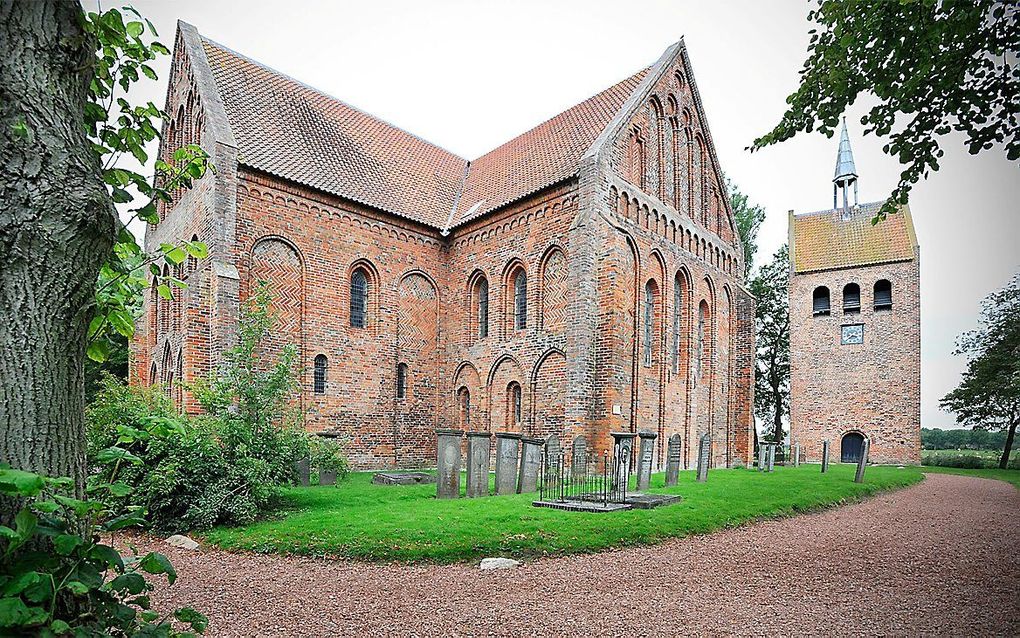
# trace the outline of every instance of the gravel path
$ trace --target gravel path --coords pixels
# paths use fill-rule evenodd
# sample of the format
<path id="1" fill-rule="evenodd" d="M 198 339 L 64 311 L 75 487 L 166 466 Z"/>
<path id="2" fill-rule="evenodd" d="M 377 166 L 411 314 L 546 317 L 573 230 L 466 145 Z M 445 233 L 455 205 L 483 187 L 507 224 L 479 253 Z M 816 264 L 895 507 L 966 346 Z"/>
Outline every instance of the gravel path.
<path id="1" fill-rule="evenodd" d="M 915 486 L 855 505 L 797 518 L 765 522 L 709 535 L 669 541 L 658 546 L 539 561 L 508 571 L 482 572 L 475 566 L 404 567 L 269 556 L 237 555 L 214 550 L 189 552 L 159 545 L 175 564 L 181 581 L 156 596 L 159 605 L 192 605 L 211 617 L 210 636 L 255 636 L 569 634 L 653 635 L 672 634 L 919 634 L 1020 635 L 1020 491 L 1005 482 L 936 474 Z"/>

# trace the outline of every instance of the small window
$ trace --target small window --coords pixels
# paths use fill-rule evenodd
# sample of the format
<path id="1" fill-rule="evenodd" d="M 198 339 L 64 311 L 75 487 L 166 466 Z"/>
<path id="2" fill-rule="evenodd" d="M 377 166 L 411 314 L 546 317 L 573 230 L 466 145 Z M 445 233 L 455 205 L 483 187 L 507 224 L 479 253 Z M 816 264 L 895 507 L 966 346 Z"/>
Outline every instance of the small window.
<path id="1" fill-rule="evenodd" d="M 707 302 L 703 300 L 699 306 L 698 326 L 697 337 L 697 352 L 695 376 L 695 383 L 696 385 L 708 368 L 705 364 L 705 359 L 708 354 L 706 344 L 706 325 L 708 317 L 708 306 Z"/>
<path id="2" fill-rule="evenodd" d="M 476 285 L 478 333 L 478 338 L 487 338 L 489 330 L 489 307 L 488 284 L 486 278 L 481 278 Z"/>
<path id="3" fill-rule="evenodd" d="M 521 423 L 522 405 L 522 390 L 520 384 L 516 382 L 511 382 L 508 387 L 507 396 L 508 400 L 507 413 L 507 427 L 514 429 Z"/>
<path id="4" fill-rule="evenodd" d="M 814 290 L 813 297 L 813 315 L 817 316 L 828 315 L 830 314 L 830 293 L 828 288 L 824 286 L 819 286 Z"/>
<path id="5" fill-rule="evenodd" d="M 326 389 L 328 360 L 324 354 L 319 354 L 314 358 L 313 373 L 313 392 L 316 394 L 324 394 Z"/>
<path id="6" fill-rule="evenodd" d="M 527 279 L 525 271 L 520 269 L 513 280 L 514 294 L 514 326 L 515 330 L 524 330 L 527 326 Z"/>
<path id="7" fill-rule="evenodd" d="M 674 288 L 674 307 L 672 345 L 672 365 L 674 373 L 679 373 L 679 363 L 681 328 L 682 298 L 682 285 L 679 273 L 675 279 Z"/>
<path id="8" fill-rule="evenodd" d="M 844 314 L 848 314 L 859 313 L 861 308 L 860 288 L 858 284 L 854 283 L 848 283 L 843 290 L 843 310 Z"/>
<path id="9" fill-rule="evenodd" d="M 654 316 L 655 304 L 655 287 L 654 282 L 650 281 L 646 283 L 645 292 L 643 326 L 644 349 L 643 350 L 644 366 L 651 366 L 653 362 Z"/>
<path id="10" fill-rule="evenodd" d="M 887 310 L 892 308 L 892 287 L 890 281 L 883 279 L 875 283 L 874 290 L 874 310 Z"/>
<path id="11" fill-rule="evenodd" d="M 367 324 L 368 304 L 368 278 L 364 270 L 358 269 L 353 273 L 351 278 L 350 315 L 350 326 L 357 328 L 365 328 Z"/>
<path id="12" fill-rule="evenodd" d="M 396 378 L 396 395 L 398 399 L 404 399 L 406 396 L 406 387 L 408 366 L 404 362 L 397 365 Z"/>
<path id="13" fill-rule="evenodd" d="M 460 416 L 460 424 L 463 429 L 467 429 L 470 424 L 470 395 L 469 391 L 466 387 L 462 387 L 458 392 L 458 400 Z"/>

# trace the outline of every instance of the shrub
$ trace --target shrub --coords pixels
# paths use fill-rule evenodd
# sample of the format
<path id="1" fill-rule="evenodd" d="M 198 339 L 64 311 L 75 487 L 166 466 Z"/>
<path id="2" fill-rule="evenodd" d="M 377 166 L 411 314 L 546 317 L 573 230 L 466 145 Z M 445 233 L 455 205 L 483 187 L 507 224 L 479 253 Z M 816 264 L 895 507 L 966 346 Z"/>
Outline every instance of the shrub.
<path id="1" fill-rule="evenodd" d="M 318 436 L 312 436 L 310 442 L 310 456 L 311 465 L 319 470 L 335 473 L 338 485 L 349 473 L 350 468 L 341 443 L 337 439 Z"/>
<path id="2" fill-rule="evenodd" d="M 936 466 L 971 469 L 980 469 L 992 466 L 986 460 L 979 456 L 971 454 L 955 454 L 941 453 L 924 457 L 924 464 Z"/>
<path id="3" fill-rule="evenodd" d="M 34 636 L 189 636 L 194 634 L 174 631 L 170 617 L 152 611 L 148 594 L 153 588 L 143 574 L 165 575 L 171 585 L 176 579 L 176 573 L 166 557 L 154 551 L 144 555 L 121 556 L 113 547 L 98 542 L 99 533 L 108 533 L 143 522 L 136 512 L 130 511 L 123 515 L 111 518 L 101 502 L 73 499 L 74 484 L 70 478 L 54 479 L 0 465 L 0 497 L 23 500 L 26 504 L 15 517 L 15 528 L 0 526 L 0 544 L 3 559 L 0 563 L 0 634 Z M 200 633 L 204 631 L 208 621 L 203 615 L 189 608 L 174 611 L 172 617 Z"/>

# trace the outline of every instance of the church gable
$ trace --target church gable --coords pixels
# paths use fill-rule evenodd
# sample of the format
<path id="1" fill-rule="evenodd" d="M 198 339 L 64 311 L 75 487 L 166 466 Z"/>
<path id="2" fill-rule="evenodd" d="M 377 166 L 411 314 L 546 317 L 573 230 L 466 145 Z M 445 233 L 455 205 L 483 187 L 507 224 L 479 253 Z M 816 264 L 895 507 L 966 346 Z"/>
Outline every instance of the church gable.
<path id="1" fill-rule="evenodd" d="M 620 176 L 645 193 L 654 196 L 734 247 L 738 244 L 736 229 L 718 162 L 685 48 L 680 44 L 672 53 L 668 52 L 652 72 L 652 76 L 612 142 L 609 166 Z"/>

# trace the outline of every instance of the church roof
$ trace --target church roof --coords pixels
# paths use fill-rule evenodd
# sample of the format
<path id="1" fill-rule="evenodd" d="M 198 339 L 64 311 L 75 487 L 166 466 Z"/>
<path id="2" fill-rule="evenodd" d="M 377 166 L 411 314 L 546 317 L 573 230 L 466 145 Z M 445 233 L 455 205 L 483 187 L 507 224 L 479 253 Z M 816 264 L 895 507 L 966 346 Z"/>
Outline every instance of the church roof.
<path id="1" fill-rule="evenodd" d="M 790 216 L 790 256 L 794 272 L 799 273 L 911 260 L 917 257 L 917 241 L 909 208 L 905 206 L 897 213 L 874 225 L 870 223 L 884 202 L 874 202 L 854 207 L 848 211 L 837 209 Z"/>
<path id="2" fill-rule="evenodd" d="M 240 164 L 395 214 L 444 231 L 575 175 L 579 160 L 627 101 L 650 69 L 646 68 L 470 162 L 453 153 L 207 39 L 201 40 L 236 143 Z"/>

